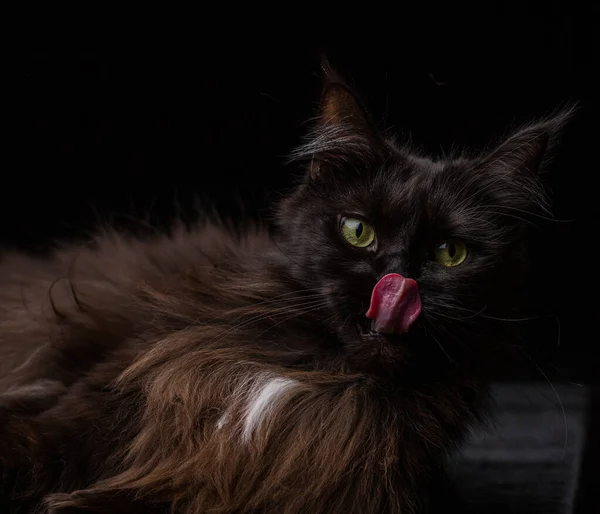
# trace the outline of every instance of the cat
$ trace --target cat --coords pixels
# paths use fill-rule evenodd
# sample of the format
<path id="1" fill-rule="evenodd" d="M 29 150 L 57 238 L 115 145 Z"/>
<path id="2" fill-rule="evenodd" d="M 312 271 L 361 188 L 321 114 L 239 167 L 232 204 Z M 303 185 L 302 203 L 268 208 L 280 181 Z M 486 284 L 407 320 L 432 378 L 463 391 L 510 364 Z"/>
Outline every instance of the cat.
<path id="1" fill-rule="evenodd" d="M 512 131 L 487 150 L 433 159 L 381 132 L 352 88 L 327 65 L 319 114 L 306 140 L 290 157 L 305 170 L 293 191 L 276 206 L 274 233 L 255 223 L 239 233 L 219 222 L 203 220 L 194 228 L 175 227 L 170 233 L 141 239 L 106 229 L 90 244 L 64 247 L 45 259 L 6 252 L 0 264 L 0 503 L 4 512 L 191 513 L 413 513 L 427 508 L 427 485 L 447 452 L 459 446 L 471 427 L 485 419 L 489 400 L 489 375 L 502 363 L 507 341 L 501 318 L 513 316 L 527 305 L 528 244 L 532 217 L 548 215 L 549 203 L 538 173 L 544 168 L 572 111 L 568 108 Z"/>

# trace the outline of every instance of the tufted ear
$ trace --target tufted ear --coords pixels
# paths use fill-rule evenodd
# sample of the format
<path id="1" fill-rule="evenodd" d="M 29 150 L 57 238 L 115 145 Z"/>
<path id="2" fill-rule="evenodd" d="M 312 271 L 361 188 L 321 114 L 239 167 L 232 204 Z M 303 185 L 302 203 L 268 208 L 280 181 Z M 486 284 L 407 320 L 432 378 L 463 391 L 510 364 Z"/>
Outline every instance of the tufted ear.
<path id="1" fill-rule="evenodd" d="M 306 142 L 292 154 L 291 161 L 309 161 L 309 179 L 315 179 L 329 170 L 351 167 L 356 170 L 362 166 L 361 162 L 371 160 L 378 143 L 381 139 L 367 111 L 359 97 L 331 66 L 325 57 L 321 63 L 324 82 L 319 111 L 315 125 Z"/>
<path id="2" fill-rule="evenodd" d="M 521 127 L 509 135 L 489 153 L 483 159 L 484 168 L 500 168 L 507 173 L 537 174 L 543 169 L 544 165 L 551 155 L 551 151 L 558 141 L 564 127 L 576 110 L 575 106 L 570 106 L 556 112 L 545 118 Z"/>
<path id="3" fill-rule="evenodd" d="M 352 89 L 338 74 L 331 66 L 327 59 L 323 58 L 321 64 L 324 80 L 319 119 L 319 123 L 323 125 L 338 125 L 342 124 L 351 127 L 358 133 L 364 132 L 365 136 L 373 131 L 373 126 L 367 111 L 359 97 Z"/>

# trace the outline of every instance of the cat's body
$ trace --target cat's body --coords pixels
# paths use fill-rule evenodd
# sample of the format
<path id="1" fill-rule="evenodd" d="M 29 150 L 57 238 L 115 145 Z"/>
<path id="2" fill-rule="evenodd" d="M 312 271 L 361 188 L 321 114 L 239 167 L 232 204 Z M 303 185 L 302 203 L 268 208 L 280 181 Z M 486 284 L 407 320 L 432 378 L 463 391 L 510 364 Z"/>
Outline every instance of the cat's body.
<path id="1" fill-rule="evenodd" d="M 410 383 L 393 392 L 374 382 L 367 374 L 354 372 L 335 360 L 323 370 L 303 371 L 318 366 L 315 349 L 336 344 L 326 328 L 322 331 L 314 293 L 294 283 L 286 274 L 286 257 L 271 246 L 265 233 L 257 232 L 239 243 L 222 230 L 213 227 L 145 243 L 106 238 L 95 248 L 60 253 L 53 264 L 5 260 L 14 283 L 2 285 L 5 299 L 9 291 L 18 310 L 3 311 L 2 327 L 15 326 L 12 340 L 35 341 L 35 348 L 21 348 L 8 364 L 2 387 L 24 393 L 23 403 L 39 399 L 29 388 L 40 380 L 59 380 L 66 390 L 44 388 L 49 395 L 45 413 L 30 421 L 25 407 L 12 406 L 16 415 L 4 417 L 2 427 L 25 438 L 41 466 L 51 459 L 64 458 L 68 466 L 46 480 L 43 469 L 30 479 L 21 473 L 20 482 L 36 489 L 42 484 L 56 492 L 88 488 L 91 478 L 111 477 L 117 473 L 107 458 L 116 448 L 129 445 L 135 432 L 144 460 L 138 477 L 153 493 L 181 479 L 178 495 L 195 495 L 197 513 L 219 506 L 226 511 L 236 511 L 255 505 L 279 513 L 298 502 L 299 512 L 335 512 L 335 504 L 364 513 L 366 508 L 397 501 L 423 479 L 424 464 L 463 431 L 463 423 L 473 421 L 472 404 L 463 400 L 465 392 L 477 399 L 483 391 L 471 376 L 455 377 L 456 386 Z M 13 437 L 0 437 L 0 455 L 4 468 L 17 466 Z M 397 462 L 396 445 L 415 460 L 412 476 L 398 477 Z M 132 375 L 123 382 L 123 392 L 111 392 L 107 386 L 128 368 Z M 145 388 L 148 420 L 125 419 L 144 410 L 140 395 Z M 47 423 L 53 427 L 52 433 L 30 436 L 29 431 Z M 366 504 L 345 503 L 360 490 Z M 409 442 L 406 434 L 416 429 L 424 441 Z M 55 316 L 48 292 L 56 277 L 65 277 L 52 287 Z M 270 466 L 256 464 L 266 450 Z M 97 452 L 87 464 L 85 452 Z M 264 349 L 259 361 L 254 346 Z M 397 395 L 402 412 L 391 401 Z M 26 273 L 20 276 L 15 273 L 16 265 Z M 68 280 L 76 287 L 74 297 Z"/>
<path id="2" fill-rule="evenodd" d="M 527 221 L 520 215 L 543 208 L 544 197 L 535 174 L 548 141 L 564 121 L 564 115 L 524 128 L 488 154 L 434 163 L 375 137 L 364 114 L 345 86 L 334 82 L 326 89 L 320 130 L 295 157 L 313 160 L 305 182 L 279 207 L 276 237 L 257 227 L 238 237 L 222 225 L 207 223 L 193 230 L 176 229 L 173 234 L 138 240 L 111 233 L 98 237 L 93 245 L 64 249 L 45 261 L 7 254 L 0 266 L 0 499 L 10 512 L 129 512 L 223 513 L 228 512 L 309 513 L 411 513 L 426 503 L 423 492 L 429 476 L 447 450 L 459 444 L 470 426 L 480 418 L 487 396 L 486 374 L 500 357 L 499 316 L 516 313 L 526 268 Z M 452 240 L 452 267 L 438 263 L 430 254 Z M 381 317 L 388 301 L 397 301 L 404 317 L 393 322 Z M 384 289 L 391 286 L 419 288 L 417 297 Z M 470 252 L 456 267 L 459 239 Z M 370 244 L 361 246 L 366 229 L 376 228 Z M 344 240 L 339 231 L 350 226 L 354 232 Z M 374 323 L 369 331 L 365 316 L 368 307 Z"/>

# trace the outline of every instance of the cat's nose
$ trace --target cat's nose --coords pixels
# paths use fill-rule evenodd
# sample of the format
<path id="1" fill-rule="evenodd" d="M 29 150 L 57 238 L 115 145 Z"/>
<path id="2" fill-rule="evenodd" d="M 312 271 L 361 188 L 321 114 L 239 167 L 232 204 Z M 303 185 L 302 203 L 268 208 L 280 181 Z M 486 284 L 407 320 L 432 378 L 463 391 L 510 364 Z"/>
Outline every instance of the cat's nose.
<path id="1" fill-rule="evenodd" d="M 390 273 L 381 278 L 375 286 L 372 292 L 370 306 L 365 316 L 372 320 L 372 330 L 380 333 L 395 334 L 406 333 L 410 327 L 417 319 L 421 311 L 421 302 L 418 287 L 416 281 L 395 273 Z"/>

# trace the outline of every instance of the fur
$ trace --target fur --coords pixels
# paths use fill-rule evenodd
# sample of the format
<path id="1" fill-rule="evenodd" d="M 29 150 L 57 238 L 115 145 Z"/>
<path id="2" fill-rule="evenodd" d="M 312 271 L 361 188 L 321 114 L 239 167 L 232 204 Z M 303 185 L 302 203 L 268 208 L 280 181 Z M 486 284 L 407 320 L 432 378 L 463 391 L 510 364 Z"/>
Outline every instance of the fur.
<path id="1" fill-rule="evenodd" d="M 0 266 L 0 504 L 10 513 L 66 512 L 131 513 L 412 513 L 426 506 L 426 483 L 440 461 L 486 413 L 489 373 L 501 361 L 507 337 L 502 318 L 516 315 L 526 303 L 527 242 L 532 219 L 549 210 L 538 173 L 569 114 L 566 110 L 517 130 L 485 152 L 433 161 L 381 135 L 350 88 L 329 71 L 319 118 L 306 143 L 291 156 L 294 161 L 307 163 L 307 171 L 294 191 L 277 207 L 275 235 L 260 227 L 250 227 L 240 235 L 213 221 L 144 239 L 106 231 L 89 244 L 60 249 L 47 259 L 5 253 Z M 409 333 L 400 337 L 366 333 L 363 322 L 371 291 L 379 277 L 393 271 L 417 280 L 424 310 Z M 371 250 L 351 248 L 339 237 L 339 215 L 357 214 L 371 221 L 378 236 Z M 465 264 L 448 270 L 430 260 L 431 246 L 448 236 L 466 240 L 471 251 Z"/>

